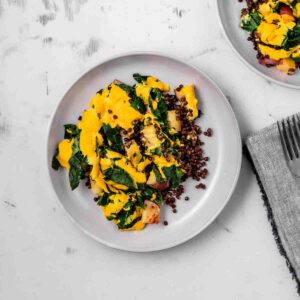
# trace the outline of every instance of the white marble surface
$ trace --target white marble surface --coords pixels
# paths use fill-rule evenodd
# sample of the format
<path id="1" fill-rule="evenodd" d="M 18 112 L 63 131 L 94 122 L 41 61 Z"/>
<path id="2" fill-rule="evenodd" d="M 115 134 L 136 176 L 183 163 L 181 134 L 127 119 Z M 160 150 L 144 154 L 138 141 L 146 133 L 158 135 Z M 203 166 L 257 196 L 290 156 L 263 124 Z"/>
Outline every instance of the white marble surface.
<path id="1" fill-rule="evenodd" d="M 213 77 L 229 98 L 236 113 L 243 136 L 267 125 L 282 117 L 300 110 L 299 91 L 287 89 L 270 83 L 254 74 L 236 57 L 222 35 L 212 0 L 168 0 L 143 1 L 139 0 L 63 0 L 0 0 L 0 222 L 0 299 L 184 299 L 273 299 L 298 299 L 295 287 L 284 261 L 277 250 L 254 176 L 248 163 L 244 160 L 237 188 L 229 204 L 214 223 L 200 235 L 189 242 L 167 251 L 145 254 L 126 253 L 108 248 L 96 243 L 78 230 L 70 221 L 50 189 L 45 170 L 45 140 L 49 118 L 60 98 L 71 82 L 83 72 L 101 60 L 117 53 L 136 50 L 151 50 L 178 56 L 192 62 Z"/>

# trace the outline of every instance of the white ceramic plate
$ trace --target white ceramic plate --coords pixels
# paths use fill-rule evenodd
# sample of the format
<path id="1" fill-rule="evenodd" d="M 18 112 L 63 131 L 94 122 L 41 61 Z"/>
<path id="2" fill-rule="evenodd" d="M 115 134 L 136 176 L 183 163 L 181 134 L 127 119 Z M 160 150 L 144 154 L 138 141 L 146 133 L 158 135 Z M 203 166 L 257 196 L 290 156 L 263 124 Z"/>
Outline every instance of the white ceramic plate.
<path id="1" fill-rule="evenodd" d="M 241 140 L 237 122 L 233 112 L 227 100 L 217 86 L 205 75 L 200 71 L 189 65 L 176 59 L 152 53 L 137 53 L 114 58 L 100 64 L 85 74 L 75 82 L 61 100 L 53 116 L 50 124 L 47 147 L 47 160 L 51 183 L 60 201 L 76 224 L 87 234 L 105 245 L 124 250 L 144 252 L 165 249 L 182 243 L 190 239 L 200 232 L 214 220 L 229 200 L 237 181 L 241 164 Z M 77 118 L 88 104 L 92 96 L 101 88 L 116 79 L 133 84 L 132 74 L 136 72 L 154 75 L 174 87 L 180 84 L 187 84 L 194 83 L 197 89 L 197 95 L 200 101 L 199 106 L 204 114 L 199 120 L 200 126 L 206 130 L 209 126 L 214 130 L 213 138 L 203 137 L 205 152 L 211 158 L 208 163 L 209 175 L 206 183 L 208 188 L 204 191 L 195 189 L 196 181 L 189 181 L 185 183 L 186 193 L 191 199 L 187 201 L 178 201 L 178 213 L 174 214 L 169 207 L 163 207 L 160 219 L 169 221 L 168 227 L 161 224 L 147 226 L 145 230 L 137 232 L 119 232 L 113 223 L 106 220 L 100 208 L 94 203 L 92 193 L 82 184 L 79 188 L 72 192 L 69 186 L 68 177 L 65 170 L 55 171 L 51 169 L 51 160 L 58 143 L 63 137 L 63 124 L 68 123 L 77 123 Z"/>
<path id="2" fill-rule="evenodd" d="M 245 1 L 241 3 L 237 0 L 216 0 L 217 9 L 221 25 L 224 31 L 224 33 L 233 49 L 243 62 L 252 70 L 266 79 L 287 87 L 298 89 L 300 89 L 300 71 L 298 68 L 296 72 L 292 77 L 287 75 L 282 72 L 278 71 L 274 68 L 268 68 L 259 64 L 256 56 L 257 52 L 253 48 L 252 42 L 247 41 L 248 33 L 240 28 L 240 16 L 242 8 L 246 7 Z"/>

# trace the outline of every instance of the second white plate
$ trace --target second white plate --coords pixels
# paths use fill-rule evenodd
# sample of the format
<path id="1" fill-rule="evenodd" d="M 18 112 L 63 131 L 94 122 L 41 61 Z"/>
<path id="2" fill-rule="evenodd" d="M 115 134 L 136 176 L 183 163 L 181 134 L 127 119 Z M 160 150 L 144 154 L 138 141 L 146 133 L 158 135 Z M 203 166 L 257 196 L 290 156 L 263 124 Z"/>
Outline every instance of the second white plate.
<path id="1" fill-rule="evenodd" d="M 257 52 L 253 48 L 252 42 L 247 41 L 248 33 L 240 28 L 240 19 L 241 9 L 246 7 L 245 1 L 241 3 L 237 0 L 216 0 L 217 9 L 221 25 L 224 31 L 225 35 L 229 42 L 235 52 L 246 65 L 252 70 L 266 79 L 287 87 L 291 88 L 300 89 L 300 72 L 299 68 L 294 75 L 290 76 L 283 73 L 279 71 L 274 68 L 268 68 L 264 66 L 259 64 L 256 56 Z"/>
<path id="2" fill-rule="evenodd" d="M 217 216 L 229 200 L 237 181 L 241 164 L 241 139 L 236 119 L 229 103 L 217 86 L 203 73 L 190 65 L 176 59 L 152 53 L 136 53 L 111 59 L 100 64 L 78 79 L 61 100 L 52 118 L 49 131 L 47 149 L 47 160 L 51 183 L 60 201 L 76 224 L 86 233 L 101 243 L 116 248 L 131 251 L 151 251 L 165 249 L 182 243 L 193 237 L 209 225 Z M 197 190 L 195 186 L 197 182 L 190 180 L 185 183 L 186 195 L 190 196 L 190 201 L 178 201 L 178 213 L 174 214 L 169 207 L 163 207 L 161 217 L 162 221 L 168 219 L 168 227 L 161 224 L 147 226 L 145 230 L 137 232 L 119 232 L 113 223 L 106 220 L 102 212 L 93 200 L 93 194 L 83 185 L 72 192 L 69 186 L 68 177 L 64 170 L 54 171 L 51 167 L 51 160 L 58 143 L 63 137 L 63 125 L 67 123 L 77 123 L 77 118 L 88 104 L 92 96 L 101 88 L 105 86 L 113 80 L 118 79 L 126 83 L 133 84 L 132 74 L 136 72 L 153 75 L 174 87 L 180 84 L 195 84 L 200 108 L 204 114 L 197 122 L 204 129 L 211 127 L 214 133 L 212 138 L 203 137 L 205 153 L 211 158 L 208 164 L 209 175 L 206 182 L 207 190 Z"/>

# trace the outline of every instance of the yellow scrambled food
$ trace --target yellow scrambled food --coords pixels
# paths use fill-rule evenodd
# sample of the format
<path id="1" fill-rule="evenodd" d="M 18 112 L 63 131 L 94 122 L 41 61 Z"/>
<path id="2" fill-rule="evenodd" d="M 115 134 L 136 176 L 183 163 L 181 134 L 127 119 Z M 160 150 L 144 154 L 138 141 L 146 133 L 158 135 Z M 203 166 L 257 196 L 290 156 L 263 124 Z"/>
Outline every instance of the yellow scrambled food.
<path id="1" fill-rule="evenodd" d="M 170 90 L 170 86 L 152 76 L 143 76 L 134 73 L 134 79 L 138 82 L 131 87 L 116 80 L 99 91 L 93 96 L 87 109 L 83 111 L 77 124 L 65 124 L 65 137 L 58 145 L 52 164 L 53 168 L 64 167 L 69 173 L 70 186 L 74 190 L 79 184 L 81 179 L 87 180 L 87 184 L 96 195 L 97 204 L 101 207 L 106 218 L 113 221 L 121 230 L 142 230 L 147 223 L 157 223 L 159 219 L 160 207 L 163 201 L 163 192 L 172 188 L 176 188 L 185 176 L 185 172 L 181 165 L 180 156 L 180 150 L 181 140 L 180 136 L 181 122 L 178 112 L 178 106 L 187 120 L 192 121 L 198 116 L 197 100 L 193 84 L 176 88 L 179 104 L 176 109 L 169 109 L 166 95 Z"/>

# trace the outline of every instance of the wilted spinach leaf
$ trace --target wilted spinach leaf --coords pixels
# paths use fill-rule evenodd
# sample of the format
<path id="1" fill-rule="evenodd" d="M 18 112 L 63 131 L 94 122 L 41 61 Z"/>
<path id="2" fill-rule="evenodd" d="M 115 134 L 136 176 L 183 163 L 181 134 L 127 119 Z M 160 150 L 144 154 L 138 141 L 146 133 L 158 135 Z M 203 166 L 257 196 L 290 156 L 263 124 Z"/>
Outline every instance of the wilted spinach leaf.
<path id="1" fill-rule="evenodd" d="M 180 168 L 173 165 L 174 166 L 168 167 L 163 167 L 162 170 L 167 178 L 169 182 L 172 187 L 172 188 L 176 188 L 180 183 L 181 179 L 184 174 L 182 170 Z"/>
<path id="2" fill-rule="evenodd" d="M 144 204 L 142 196 L 138 195 L 137 196 L 137 201 L 136 202 L 139 207 L 144 208 L 145 207 Z"/>
<path id="3" fill-rule="evenodd" d="M 52 167 L 54 170 L 58 170 L 61 166 L 58 160 L 57 159 L 58 152 L 58 148 L 57 148 L 52 159 Z"/>
<path id="4" fill-rule="evenodd" d="M 147 187 L 146 189 L 142 191 L 142 197 L 146 199 L 151 199 L 152 196 L 155 191 L 153 188 Z"/>
<path id="5" fill-rule="evenodd" d="M 117 225 L 119 229 L 126 229 L 130 228 L 136 224 L 137 222 L 141 220 L 141 217 L 138 217 L 132 221 L 133 222 L 128 223 L 128 217 L 131 215 L 127 212 L 125 212 L 124 217 L 121 218 L 120 220 L 121 220 Z"/>
<path id="6" fill-rule="evenodd" d="M 80 181 L 82 174 L 82 170 L 80 160 L 76 155 L 73 155 L 69 161 L 70 166 L 69 175 L 69 180 L 72 191 L 73 190 L 77 188 L 80 182 Z"/>
<path id="7" fill-rule="evenodd" d="M 134 94 L 131 104 L 131 106 L 138 111 L 143 114 L 146 112 L 146 108 L 144 103 L 142 99 L 139 97 L 135 95 Z"/>
<path id="8" fill-rule="evenodd" d="M 168 112 L 167 105 L 160 90 L 156 89 L 157 88 L 152 88 L 150 94 L 150 103 L 152 112 L 155 117 L 160 124 L 164 126 L 168 126 L 167 115 Z M 157 108 L 155 109 L 153 108 L 152 103 L 153 101 L 157 101 Z"/>
<path id="9" fill-rule="evenodd" d="M 125 91 L 126 91 L 127 95 L 128 94 L 133 92 L 133 88 L 130 86 L 123 83 L 121 83 L 117 85 L 119 86 L 119 87 Z"/>
<path id="10" fill-rule="evenodd" d="M 150 154 L 161 156 L 162 154 L 162 150 L 161 146 L 158 147 L 150 151 L 152 153 Z"/>
<path id="11" fill-rule="evenodd" d="M 165 182 L 165 181 L 158 169 L 154 164 L 152 169 L 155 175 L 157 183 L 158 182 Z"/>
<path id="12" fill-rule="evenodd" d="M 64 134 L 64 138 L 67 139 L 71 139 L 79 135 L 80 131 L 80 130 L 76 125 L 72 124 L 65 124 L 64 127 L 65 131 Z"/>
<path id="13" fill-rule="evenodd" d="M 77 188 L 80 182 L 80 180 L 83 176 L 85 171 L 89 170 L 89 166 L 86 157 L 83 156 L 80 150 L 79 145 L 79 138 L 78 136 L 74 138 L 74 142 L 72 148 L 72 155 L 69 161 L 70 166 L 69 175 L 69 180 L 72 191 L 73 190 Z"/>
<path id="14" fill-rule="evenodd" d="M 133 77 L 138 83 L 142 83 L 142 82 L 146 81 L 148 76 L 143 76 L 138 73 L 135 73 L 134 72 Z"/>
<path id="15" fill-rule="evenodd" d="M 157 192 L 156 197 L 157 198 L 152 201 L 159 205 L 161 205 L 164 201 L 164 199 L 161 193 L 159 192 Z"/>
<path id="16" fill-rule="evenodd" d="M 300 64 L 300 57 L 292 57 L 292 58 L 295 62 Z"/>
<path id="17" fill-rule="evenodd" d="M 125 154 L 124 148 L 123 147 L 122 138 L 120 132 L 121 131 L 117 128 L 113 128 L 108 124 L 103 124 L 101 129 L 100 131 L 102 135 L 104 140 L 104 144 L 110 149 L 119 153 L 124 154 Z"/>
<path id="18" fill-rule="evenodd" d="M 291 48 L 300 44 L 300 27 L 298 26 L 297 26 L 292 29 L 289 30 L 283 43 L 283 47 L 287 50 Z"/>
<path id="19" fill-rule="evenodd" d="M 137 219 L 131 220 L 131 215 L 135 212 L 136 208 L 135 202 L 134 202 L 130 200 L 130 201 L 126 203 L 121 211 L 116 215 L 116 219 L 119 221 L 117 225 L 118 225 L 119 229 L 124 229 L 132 227 L 135 223 L 136 222 L 135 220 Z"/>
<path id="20" fill-rule="evenodd" d="M 101 196 L 99 196 L 97 204 L 100 206 L 106 206 L 109 202 L 109 194 L 107 193 L 105 193 Z"/>
<path id="21" fill-rule="evenodd" d="M 248 14 L 244 16 L 243 16 L 241 24 L 241 28 L 249 32 L 253 32 L 259 25 L 261 21 L 261 18 L 258 12 L 254 11 Z"/>
<path id="22" fill-rule="evenodd" d="M 132 178 L 126 171 L 121 168 L 115 166 L 113 167 L 108 169 L 104 171 L 105 180 L 111 180 L 115 182 L 115 183 L 122 184 L 128 187 L 129 188 L 133 189 L 136 187 Z"/>

